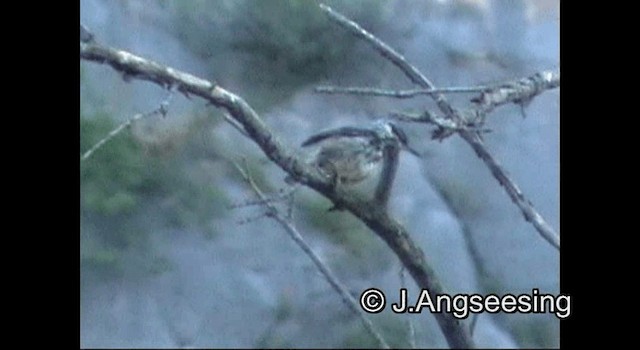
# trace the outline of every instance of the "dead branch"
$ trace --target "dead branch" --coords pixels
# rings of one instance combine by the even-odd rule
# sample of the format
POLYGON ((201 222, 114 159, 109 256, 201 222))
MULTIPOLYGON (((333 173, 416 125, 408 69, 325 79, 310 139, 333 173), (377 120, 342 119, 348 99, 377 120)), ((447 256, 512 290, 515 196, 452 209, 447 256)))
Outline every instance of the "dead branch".
MULTIPOLYGON (((252 141, 256 143, 271 161, 301 183, 315 190, 333 202, 335 206, 349 211, 363 222, 387 243, 410 273, 419 287, 426 289, 435 294, 444 294, 445 291, 435 273, 426 261, 424 253, 412 239, 406 229, 390 216, 386 209, 380 205, 334 188, 331 183, 307 165, 279 140, 246 101, 215 83, 196 77, 192 75, 124 51, 105 46, 93 41, 80 42, 80 59, 108 65, 130 79, 146 80, 164 87, 170 87, 188 96, 197 96, 217 107, 226 110, 242 127, 252 141)), ((449 312, 434 314, 450 346, 457 348, 472 348, 473 344, 467 328, 449 312)))
MULTIPOLYGON (((443 138, 457 132, 473 149, 477 155, 485 164, 507 193, 513 202, 521 211, 526 221, 530 222, 542 237, 554 247, 560 250, 560 239, 559 235, 536 210, 533 205, 524 195, 519 187, 502 166, 487 149, 478 131, 467 127, 467 122, 472 121, 462 115, 471 113, 477 116, 477 111, 462 111, 454 108, 441 93, 429 94, 435 101, 439 108, 446 118, 454 122, 456 126, 449 131, 440 129, 438 134, 434 135, 443 138)), ((417 68, 412 65, 401 55, 385 43, 361 27, 356 23, 330 8, 328 5, 320 4, 320 8, 335 22, 357 37, 371 45, 377 52, 396 66, 415 84, 425 89, 432 90, 437 88, 417 68)), ((534 97, 544 87, 559 84, 559 73, 556 80, 553 74, 547 74, 534 82, 520 84, 532 87, 523 90, 528 92, 528 96, 534 97)), ((508 93, 502 98, 496 98, 494 102, 487 103, 487 106, 498 106, 497 100, 501 103, 514 102, 513 95, 508 93)))
POLYGON ((288 235, 312 261, 319 271, 335 291, 339 294, 343 301, 353 313, 357 315, 360 319, 367 332, 374 337, 380 346, 385 349, 390 349, 388 344, 360 306, 350 293, 348 289, 313 250, 290 220, 271 202, 258 186, 250 175, 248 171, 239 165, 234 163, 242 177, 252 190, 267 210, 267 215, 280 224, 288 235))
POLYGON ((536 73, 531 76, 516 80, 503 83, 496 87, 482 92, 479 96, 472 99, 471 101, 477 104, 477 109, 483 114, 489 113, 497 107, 505 104, 512 103, 523 105, 528 104, 534 97, 547 90, 560 87, 560 73, 558 69, 551 71, 544 71, 536 73))
POLYGON ((367 87, 349 87, 327 86, 319 86, 315 88, 313 92, 329 94, 348 94, 370 96, 378 96, 396 98, 402 99, 425 95, 430 95, 438 93, 473 93, 487 91, 491 89, 486 86, 462 87, 452 87, 433 89, 421 89, 399 90, 395 90, 367 87))
POLYGON ((161 102, 159 107, 151 111, 144 113, 140 113, 135 115, 119 125, 81 155, 80 160, 84 161, 90 157, 91 157, 93 153, 103 146, 112 139, 125 129, 130 126, 135 122, 139 120, 147 118, 156 115, 166 116, 169 104, 173 94, 170 90, 169 93, 165 99, 161 102))

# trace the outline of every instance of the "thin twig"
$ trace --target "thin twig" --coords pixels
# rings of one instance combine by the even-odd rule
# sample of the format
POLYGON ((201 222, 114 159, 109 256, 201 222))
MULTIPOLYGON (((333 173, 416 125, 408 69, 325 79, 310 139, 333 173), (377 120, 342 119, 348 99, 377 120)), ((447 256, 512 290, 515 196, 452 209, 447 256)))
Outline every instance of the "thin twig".
POLYGON ((80 160, 84 161, 90 157, 96 151, 116 136, 122 131, 137 121, 146 118, 156 115, 160 115, 165 116, 167 113, 169 104, 173 94, 170 90, 169 93, 165 99, 161 102, 159 107, 153 110, 146 113, 140 113, 135 115, 119 125, 86 151, 83 155, 82 153, 80 160))
POLYGON ((235 222, 239 225, 245 225, 264 218, 268 216, 268 213, 263 212, 258 214, 251 216, 241 218, 235 222))
POLYGON ((391 112, 389 115, 390 118, 402 121, 409 122, 425 123, 429 123, 441 128, 446 129, 453 131, 457 131, 461 128, 451 120, 440 117, 426 111, 420 114, 415 114, 403 112, 391 112))
POLYGON ((450 119, 446 119, 435 115, 425 110, 422 114, 416 114, 404 112, 392 112, 388 115, 389 118, 405 122, 422 123, 428 123, 437 126, 438 128, 433 130, 432 135, 432 139, 439 140, 441 141, 454 133, 466 129, 478 132, 483 134, 492 132, 492 130, 488 128, 474 125, 475 124, 468 124, 464 126, 459 126, 450 119))
MULTIPOLYGON (((410 349, 416 349, 416 341, 415 328, 413 324, 411 317, 407 317, 408 337, 410 349)), ((399 273, 400 277, 400 282, 401 288, 403 288, 407 289, 407 287, 405 275, 405 270, 404 266, 402 266, 399 273)))
MULTIPOLYGON (((435 86, 417 68, 412 65, 400 54, 388 45, 361 27, 360 25, 337 12, 325 4, 319 4, 320 8, 334 21, 338 24, 357 37, 364 40, 368 43, 385 58, 397 67, 408 77, 410 81, 417 85, 429 90, 435 89, 435 86)), ((443 111, 447 115, 455 114, 452 108, 442 94, 437 93, 430 95, 435 99, 437 104, 443 111)))
POLYGON ((346 94, 389 97, 402 99, 425 95, 460 93, 474 93, 481 92, 481 96, 475 97, 471 100, 479 106, 483 113, 487 113, 499 106, 509 103, 525 104, 539 94, 547 90, 556 88, 560 86, 560 74, 559 70, 537 72, 531 76, 513 81, 502 82, 498 84, 463 87, 453 87, 422 89, 396 90, 371 87, 350 87, 328 86, 319 86, 314 88, 314 92, 329 94, 346 94))
POLYGON ((430 95, 440 93, 475 93, 489 90, 492 87, 486 86, 464 87, 453 87, 433 89, 394 90, 366 87, 347 87, 325 86, 319 86, 313 89, 316 93, 335 94, 348 94, 389 97, 402 99, 407 98, 411 98, 423 95, 430 95))
MULTIPOLYGON (((444 95, 436 93, 430 95, 446 117, 458 125, 459 129, 457 131, 461 136, 474 150, 487 166, 493 175, 504 188, 513 202, 521 211, 526 221, 530 222, 542 237, 554 247, 560 249, 560 236, 544 219, 525 196, 500 164, 487 149, 481 137, 477 131, 464 128, 465 123, 460 111, 453 108, 444 95)), ((320 8, 334 21, 357 37, 363 39, 384 57, 396 66, 414 83, 425 89, 432 90, 436 88, 419 70, 408 62, 405 58, 379 39, 365 30, 353 21, 336 12, 326 5, 320 4, 320 8)))
POLYGON ((230 209, 235 209, 245 207, 260 205, 265 205, 267 201, 269 203, 290 201, 291 196, 295 189, 295 188, 286 191, 284 190, 279 191, 279 193, 273 194, 265 197, 265 199, 263 200, 259 198, 251 200, 245 200, 239 203, 232 203, 226 207, 230 209))
POLYGON ((284 216, 272 202, 268 201, 267 197, 257 185, 249 173, 234 161, 234 165, 240 173, 243 178, 266 208, 268 216, 272 218, 280 224, 289 236, 302 250, 311 260, 319 271, 332 287, 339 295, 352 312, 357 315, 360 319, 367 332, 373 336, 381 347, 386 349, 390 348, 380 333, 372 323, 358 303, 349 292, 347 288, 337 277, 315 252, 289 220, 284 216))
POLYGON ((223 117, 228 123, 242 134, 245 136, 249 137, 249 136, 240 123, 231 117, 228 112, 224 111, 222 111, 223 117))
POLYGON ((80 24, 80 41, 85 43, 90 42, 94 40, 94 37, 90 30, 84 25, 82 24, 80 24))
POLYGON ((286 203, 286 208, 287 208, 285 216, 289 221, 293 222, 294 218, 294 209, 295 193, 297 189, 297 186, 294 186, 292 191, 289 192, 288 199, 286 203))

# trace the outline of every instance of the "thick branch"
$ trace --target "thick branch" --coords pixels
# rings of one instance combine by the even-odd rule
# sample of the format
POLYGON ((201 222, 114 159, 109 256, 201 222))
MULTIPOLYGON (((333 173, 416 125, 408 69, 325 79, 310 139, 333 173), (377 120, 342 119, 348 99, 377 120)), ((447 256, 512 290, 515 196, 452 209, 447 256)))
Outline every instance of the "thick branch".
MULTIPOLYGON (((185 94, 198 96, 218 107, 225 109, 244 129, 249 136, 273 162, 293 177, 333 201, 336 206, 348 210, 361 220, 388 244, 414 278, 418 286, 427 289, 434 294, 445 294, 444 290, 431 267, 427 263, 423 252, 410 237, 406 229, 390 216, 384 207, 358 197, 335 190, 332 185, 300 160, 275 137, 257 114, 243 99, 213 83, 121 50, 117 50, 91 42, 86 43, 80 42, 80 55, 81 59, 109 65, 127 77, 150 81, 165 87, 173 87, 185 94)), ((450 313, 436 313, 434 315, 451 347, 462 348, 472 347, 473 343, 466 328, 450 313)))
MULTIPOLYGON (((489 168, 494 176, 504 188, 514 203, 521 211, 526 220, 531 222, 541 236, 559 250, 560 246, 560 239, 558 234, 542 217, 533 206, 531 202, 527 200, 514 182, 486 148, 477 131, 464 128, 465 123, 458 110, 454 109, 443 94, 432 94, 431 96, 445 116, 455 122, 459 127, 457 131, 489 168)), ((432 90, 437 88, 417 69, 413 66, 401 55, 379 39, 352 21, 323 4, 319 7, 328 14, 330 19, 334 21, 357 37, 362 39, 369 43, 373 48, 399 68, 413 83, 423 88, 432 90)))

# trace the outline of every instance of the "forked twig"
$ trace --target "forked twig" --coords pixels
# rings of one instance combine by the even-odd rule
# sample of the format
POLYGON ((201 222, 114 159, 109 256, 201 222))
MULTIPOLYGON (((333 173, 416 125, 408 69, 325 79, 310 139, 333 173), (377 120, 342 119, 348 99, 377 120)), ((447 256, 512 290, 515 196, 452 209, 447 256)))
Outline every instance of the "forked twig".
MULTIPOLYGON (((391 216, 386 208, 354 195, 335 191, 335 187, 289 148, 285 146, 247 102, 239 96, 210 81, 205 80, 187 73, 144 58, 125 51, 112 48, 92 41, 80 43, 80 55, 81 59, 111 66, 116 71, 125 74, 134 79, 149 81, 164 87, 172 86, 185 95, 200 97, 218 108, 226 110, 234 119, 240 123, 249 137, 264 153, 271 161, 300 183, 316 191, 359 218, 389 246, 411 274, 418 286, 436 294, 444 294, 445 291, 436 274, 427 261, 424 252, 413 240, 404 226, 391 216)), ((452 314, 440 313, 434 315, 450 347, 463 348, 473 347, 473 343, 469 336, 468 331, 452 314)))
MULTIPOLYGON (((461 127, 465 125, 464 120, 459 111, 452 107, 443 94, 430 94, 446 118, 450 119, 459 127, 457 132, 474 150, 478 156, 490 170, 492 174, 504 188, 514 204, 519 208, 526 221, 530 222, 542 237, 554 247, 560 249, 560 236, 544 219, 525 196, 517 185, 502 166, 487 149, 478 131, 461 127)), ((415 67, 408 62, 405 58, 388 45, 364 29, 355 22, 335 11, 325 4, 318 5, 331 19, 357 37, 363 39, 384 57, 396 66, 415 84, 425 89, 436 90, 434 84, 415 67)), ((556 81, 552 76, 549 81, 556 81)))
POLYGON ((140 113, 135 115, 119 125, 86 151, 86 152, 82 154, 80 160, 84 161, 90 157, 91 157, 93 153, 103 146, 112 139, 125 129, 131 125, 135 122, 142 119, 150 117, 154 115, 160 115, 165 116, 167 113, 169 104, 173 94, 170 90, 169 93, 165 99, 161 102, 159 107, 153 110, 146 113, 140 113))
POLYGON ((332 287, 339 295, 352 312, 357 315, 368 333, 373 336, 381 347, 386 349, 390 348, 388 344, 384 339, 381 334, 372 323, 358 303, 349 292, 347 288, 313 250, 286 215, 281 214, 278 208, 267 197, 258 186, 248 172, 235 162, 233 163, 245 181, 250 187, 263 205, 267 210, 267 215, 280 224, 288 235, 301 249, 311 260, 319 271, 332 287))

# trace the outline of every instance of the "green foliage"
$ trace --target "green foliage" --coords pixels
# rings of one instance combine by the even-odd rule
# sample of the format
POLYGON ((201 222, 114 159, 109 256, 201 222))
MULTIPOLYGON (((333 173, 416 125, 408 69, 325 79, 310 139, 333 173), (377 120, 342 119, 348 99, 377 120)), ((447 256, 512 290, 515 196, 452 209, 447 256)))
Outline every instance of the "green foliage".
POLYGON ((82 265, 83 269, 89 269, 102 276, 111 277, 118 277, 122 275, 123 271, 123 267, 121 257, 122 252, 116 249, 110 248, 99 248, 89 253, 91 254, 81 254, 82 265))
MULTIPOLYGON (((81 164, 81 219, 83 223, 81 239, 81 258, 83 269, 87 269, 104 276, 119 276, 125 267, 153 274, 161 273, 170 268, 169 261, 153 252, 150 236, 154 229, 168 226, 175 228, 196 227, 209 236, 214 234, 210 220, 220 214, 226 202, 225 194, 209 183, 192 175, 185 156, 180 152, 189 141, 189 133, 199 129, 190 130, 174 151, 154 156, 149 153, 147 147, 126 129, 111 139, 81 164)), ((117 126, 108 115, 103 113, 87 117, 82 116, 80 122, 80 153, 84 152, 111 132, 117 126)))
MULTIPOLYGON (((286 97, 290 92, 303 85, 315 82, 326 76, 338 66, 358 57, 353 57, 356 38, 339 30, 318 7, 316 2, 308 1, 286 0, 272 0, 254 1, 248 0, 239 3, 230 26, 235 29, 230 44, 231 49, 248 55, 250 59, 245 72, 247 81, 264 88, 274 94, 279 92, 282 96, 273 96, 277 98, 286 97)), ((353 1, 348 3, 341 2, 341 8, 347 5, 346 9, 357 17, 378 18, 380 14, 380 2, 367 1, 366 6, 361 6, 363 1, 353 1)))
MULTIPOLYGON (((131 212, 136 207, 138 198, 136 193, 149 177, 139 148, 128 132, 124 132, 109 141, 108 145, 98 150, 86 161, 81 163, 81 182, 83 189, 81 197, 82 208, 103 215, 110 216, 131 212)), ((106 115, 102 114, 90 119, 81 118, 80 131, 80 153, 84 152, 114 129, 115 125, 106 115)))
POLYGON ((123 215, 107 218, 97 215, 85 215, 85 221, 91 222, 91 225, 83 225, 81 232, 81 267, 83 271, 101 277, 99 279, 121 277, 128 270, 141 270, 147 262, 143 261, 143 265, 132 263, 131 256, 144 256, 152 247, 149 243, 149 236, 145 227, 135 221, 131 215, 123 215))
MULTIPOLYGON (((315 1, 283 0, 242 0, 238 1, 201 1, 180 2, 176 7, 175 31, 182 41, 197 54, 210 60, 214 72, 235 70, 226 68, 224 64, 241 65, 242 79, 253 87, 242 94, 258 110, 290 96, 292 92, 301 86, 315 82, 336 71, 336 66, 351 64, 365 58, 355 56, 356 39, 333 24, 320 9, 315 1)), ((384 0, 353 0, 348 2, 340 1, 326 1, 332 6, 370 28, 382 21, 384 0)))
POLYGON ((150 264, 148 268, 148 272, 153 275, 158 275, 168 271, 171 270, 171 262, 165 257, 157 257, 153 259, 152 258, 150 264))
MULTIPOLYGON (((265 193, 273 193, 277 191, 276 187, 269 179, 264 168, 265 163, 263 158, 255 157, 246 157, 236 160, 236 163, 244 169, 256 184, 258 188, 265 193)), ((228 167, 226 175, 242 186, 244 187, 248 186, 246 182, 240 174, 238 169, 234 166, 228 167)))
MULTIPOLYGON (((399 317, 394 315, 389 315, 383 314, 375 318, 374 323, 380 331, 382 336, 390 346, 392 348, 410 348, 409 337, 409 328, 406 322, 399 317)), ((353 324, 348 334, 345 338, 342 346, 345 348, 379 348, 379 344, 363 327, 360 322, 353 324)))
POLYGON ((551 322, 547 320, 533 320, 529 321, 510 322, 509 327, 521 346, 525 348, 556 348, 559 346, 557 337, 558 333, 559 321, 551 322))
MULTIPOLYGON (((202 187, 202 184, 186 178, 182 178, 185 182, 175 189, 178 191, 172 195, 170 204, 165 211, 165 217, 169 224, 176 228, 184 227, 194 223, 206 229, 211 219, 219 216, 227 200, 223 193, 215 187, 202 187)), ((212 235, 212 232, 207 233, 212 235)))
POLYGON ((349 246, 354 246, 354 248, 361 247, 362 240, 366 237, 367 229, 365 225, 351 214, 347 212, 339 211, 327 212, 331 205, 328 200, 318 197, 312 199, 304 200, 299 204, 299 209, 306 223, 325 233, 333 242, 349 246))
POLYGON ((329 240, 343 247, 346 254, 335 255, 336 260, 330 262, 336 270, 344 269, 348 266, 348 271, 355 271, 359 276, 364 277, 372 273, 377 274, 391 265, 390 255, 384 243, 365 225, 350 213, 341 211, 327 212, 332 204, 326 199, 315 196, 308 199, 299 200, 296 207, 298 215, 303 219, 306 224, 315 228, 327 236, 329 240))
POLYGON ((278 301, 278 303, 274 311, 275 318, 272 322, 258 338, 255 345, 256 348, 291 348, 292 344, 284 337, 277 332, 279 325, 288 321, 294 312, 293 306, 289 299, 289 297, 285 295, 281 295, 278 301))
POLYGON ((327 68, 327 64, 336 63, 349 49, 354 40, 350 37, 342 42, 336 39, 331 31, 327 31, 327 22, 324 14, 319 10, 314 2, 289 0, 265 0, 263 1, 245 1, 240 4, 238 10, 241 15, 234 18, 232 26, 238 29, 236 39, 231 44, 232 48, 250 54, 268 62, 275 62, 280 60, 286 72, 298 75, 316 76, 327 68))

